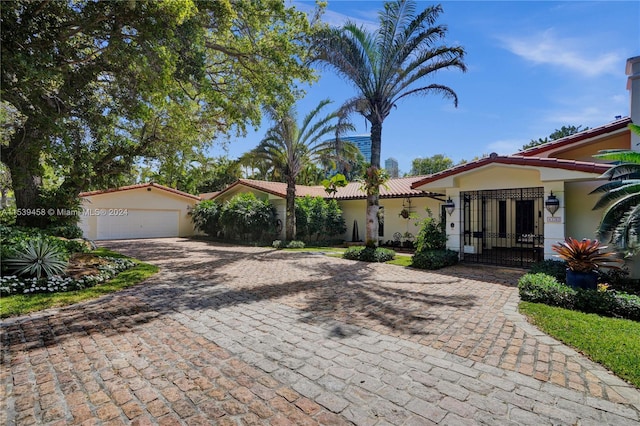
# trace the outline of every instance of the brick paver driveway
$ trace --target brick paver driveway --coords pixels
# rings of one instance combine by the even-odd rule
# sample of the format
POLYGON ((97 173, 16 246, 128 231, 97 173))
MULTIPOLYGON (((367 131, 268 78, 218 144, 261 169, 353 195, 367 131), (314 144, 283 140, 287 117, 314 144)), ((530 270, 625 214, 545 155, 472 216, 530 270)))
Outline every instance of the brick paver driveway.
POLYGON ((597 365, 528 325, 516 311, 517 291, 512 284, 518 275, 497 269, 459 267, 436 273, 349 261, 308 253, 285 253, 263 248, 236 247, 183 239, 108 242, 104 245, 161 266, 161 272, 141 285, 94 301, 2 322, 2 398, 5 404, 0 420, 4 424, 387 424, 512 424, 623 425, 640 423, 640 393, 597 365))

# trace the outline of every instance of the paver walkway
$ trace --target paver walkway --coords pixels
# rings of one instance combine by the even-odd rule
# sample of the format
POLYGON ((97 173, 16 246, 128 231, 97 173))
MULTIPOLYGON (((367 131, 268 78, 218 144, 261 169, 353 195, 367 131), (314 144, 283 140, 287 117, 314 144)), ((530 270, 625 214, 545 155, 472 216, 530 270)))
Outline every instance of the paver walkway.
POLYGON ((636 425, 640 423, 640 392, 587 359, 528 325, 517 312, 517 291, 513 285, 518 275, 511 270, 459 267, 436 273, 342 260, 314 254, 287 253, 261 248, 236 247, 182 239, 110 242, 109 246, 161 266, 163 270, 143 285, 84 304, 2 321, 2 398, 6 405, 0 416, 2 424, 413 424, 636 425))

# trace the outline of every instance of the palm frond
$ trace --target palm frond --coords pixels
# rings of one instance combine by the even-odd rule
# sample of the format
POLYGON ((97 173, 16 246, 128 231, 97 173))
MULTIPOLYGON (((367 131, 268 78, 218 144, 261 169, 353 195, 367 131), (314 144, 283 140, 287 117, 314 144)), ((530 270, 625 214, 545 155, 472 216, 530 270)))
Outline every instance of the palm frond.
POLYGON ((598 200, 592 210, 596 210, 606 206, 612 203, 614 207, 618 205, 624 205, 636 202, 640 202, 640 181, 637 180, 633 181, 626 181, 631 182, 611 189, 607 192, 598 200))
POLYGON ((607 179, 611 180, 623 178, 631 175, 631 176, 640 174, 640 164, 630 164, 626 163, 624 164, 614 165, 600 176, 601 179, 607 179))

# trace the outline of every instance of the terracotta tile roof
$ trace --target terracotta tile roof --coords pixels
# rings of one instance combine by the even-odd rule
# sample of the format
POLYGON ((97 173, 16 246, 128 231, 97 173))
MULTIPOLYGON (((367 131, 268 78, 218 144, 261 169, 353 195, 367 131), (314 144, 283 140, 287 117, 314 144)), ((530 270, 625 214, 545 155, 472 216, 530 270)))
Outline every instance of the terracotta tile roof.
POLYGON ((491 164, 498 164, 528 166, 533 167, 543 167, 599 174, 603 173, 612 166, 609 164, 598 163, 552 158, 529 157, 518 155, 502 156, 492 153, 490 156, 471 162, 459 165, 441 172, 426 177, 413 183, 411 188, 417 188, 428 183, 436 181, 440 179, 472 170, 491 164))
POLYGON ((155 188, 175 194, 181 196, 197 200, 201 199, 200 197, 172 188, 158 184, 154 183, 142 183, 138 184, 103 190, 97 190, 93 191, 83 192, 78 195, 81 197, 85 197, 99 195, 116 192, 123 191, 138 189, 147 187, 151 187, 155 188))
POLYGON ((200 199, 205 200, 210 200, 214 198, 220 191, 216 191, 212 192, 202 193, 198 195, 200 199))
POLYGON ((629 116, 598 127, 587 130, 531 148, 516 153, 515 155, 522 156, 538 156, 542 153, 581 141, 627 128, 628 124, 632 122, 629 116))
MULTIPOLYGON (((351 182, 346 186, 338 189, 335 195, 330 197, 323 186, 316 186, 296 185, 296 196, 301 197, 307 196, 329 198, 335 198, 341 200, 358 199, 362 199, 366 198, 366 194, 360 188, 361 184, 358 182, 351 182)), ((387 184, 388 188, 381 188, 380 198, 390 198, 421 197, 433 195, 433 194, 411 188, 412 183, 425 177, 423 176, 414 176, 412 177, 390 179, 387 184)), ((239 185, 241 185, 283 198, 286 198, 286 183, 247 179, 240 179, 211 198, 216 198, 229 191, 239 185)))
MULTIPOLYGON (((417 197, 421 197, 428 196, 433 194, 411 188, 413 183, 424 178, 424 176, 414 176, 410 177, 389 179, 386 186, 380 188, 380 198, 394 198, 417 197)), ((366 198, 366 194, 360 188, 362 183, 358 182, 352 182, 342 188, 338 188, 335 198, 344 200, 366 198)))

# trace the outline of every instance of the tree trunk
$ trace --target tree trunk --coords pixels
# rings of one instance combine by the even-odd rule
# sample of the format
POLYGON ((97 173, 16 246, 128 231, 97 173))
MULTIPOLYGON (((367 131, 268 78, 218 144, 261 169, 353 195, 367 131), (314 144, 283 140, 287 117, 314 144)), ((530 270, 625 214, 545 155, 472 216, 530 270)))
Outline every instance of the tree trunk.
MULTIPOLYGON (((378 242, 378 237, 379 225, 378 221, 379 199, 379 189, 373 194, 367 194, 366 221, 366 236, 365 240, 367 246, 377 246, 378 242)), ((376 122, 371 122, 371 166, 379 169, 380 166, 382 122, 374 121, 376 122)))
POLYGON ((295 198, 296 194, 295 179, 287 175, 286 209, 286 240, 291 241, 295 239, 296 232, 295 213, 295 198))
POLYGON ((18 212, 16 226, 43 227, 48 223, 46 213, 41 211, 40 198, 40 190, 42 183, 42 169, 40 165, 40 152, 41 140, 39 132, 23 130, 16 132, 13 136, 9 145, 2 147, 2 160, 10 171, 16 206, 18 212))

